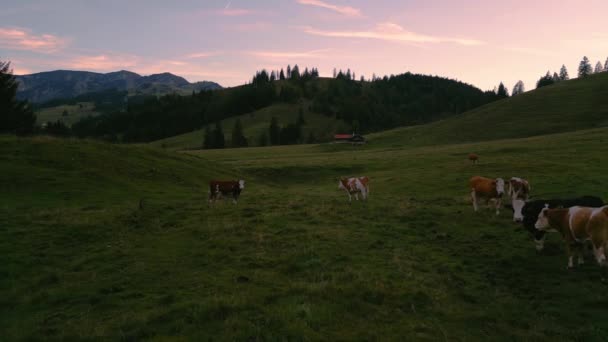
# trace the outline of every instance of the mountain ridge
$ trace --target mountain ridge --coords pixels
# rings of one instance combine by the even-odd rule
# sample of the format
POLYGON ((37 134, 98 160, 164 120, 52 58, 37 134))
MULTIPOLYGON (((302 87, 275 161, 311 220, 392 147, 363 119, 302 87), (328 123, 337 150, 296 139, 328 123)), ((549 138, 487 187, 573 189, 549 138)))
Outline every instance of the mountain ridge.
POLYGON ((222 89, 220 85, 214 82, 206 81, 191 83, 182 77, 167 72, 145 76, 126 70, 104 73, 74 70, 56 70, 31 74, 15 76, 19 84, 17 96, 20 100, 27 100, 34 103, 41 103, 56 99, 69 99, 86 93, 95 92, 111 89, 124 90, 134 94, 165 94, 174 92, 183 93, 194 91, 222 89))

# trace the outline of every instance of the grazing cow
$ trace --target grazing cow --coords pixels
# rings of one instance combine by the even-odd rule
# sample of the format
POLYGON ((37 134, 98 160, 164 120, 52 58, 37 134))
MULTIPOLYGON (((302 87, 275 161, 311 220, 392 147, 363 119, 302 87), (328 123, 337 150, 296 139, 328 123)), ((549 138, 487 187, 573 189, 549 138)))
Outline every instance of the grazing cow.
POLYGON ((606 249, 608 246, 608 206, 598 208, 574 206, 570 208, 564 208, 552 209, 546 208, 542 209, 535 224, 535 228, 539 230, 549 230, 554 229, 561 233, 566 243, 566 249, 569 257, 568 268, 572 268, 574 253, 578 254, 578 264, 583 264, 582 247, 584 242, 591 239, 596 259, 600 266, 606 266, 606 249))
POLYGON ((502 201, 502 197, 505 192, 504 187, 505 181, 501 178, 492 179, 478 176, 475 176, 470 179, 469 183, 471 191, 471 196, 474 210, 477 211, 478 209, 477 203, 477 199, 481 197, 486 199, 486 204, 491 199, 496 200, 496 215, 499 215, 499 209, 501 205, 502 201))
POLYGON ((224 195, 231 195, 234 203, 236 204, 239 196, 244 188, 245 182, 244 180, 224 181, 213 180, 209 182, 209 201, 210 203, 221 198, 224 195))
POLYGON ((547 204, 549 209, 558 208, 568 208, 574 206, 596 207, 600 207, 604 205, 604 203, 600 198, 592 196, 583 196, 578 198, 566 199, 535 200, 526 202, 521 211, 524 220, 522 220, 524 228, 532 234, 535 242, 536 250, 540 252, 544 247, 544 243, 546 236, 545 231, 536 230, 534 226, 540 212, 547 204))
POLYGON ((468 156, 468 158, 473 164, 477 164, 479 157, 478 155, 474 153, 470 153, 468 156))
POLYGON ((509 190, 508 195, 511 200, 511 203, 513 211, 513 222, 520 222, 523 220, 522 209, 529 197, 530 189, 531 189, 528 181, 517 177, 512 177, 509 181, 508 186, 509 190))
POLYGON ((352 195, 355 195, 356 200, 359 200, 358 195, 361 194, 363 200, 367 199, 369 195, 369 178, 364 176, 363 177, 349 178, 345 179, 343 178, 339 179, 339 189, 342 189, 346 191, 349 197, 349 202, 352 201, 352 195))

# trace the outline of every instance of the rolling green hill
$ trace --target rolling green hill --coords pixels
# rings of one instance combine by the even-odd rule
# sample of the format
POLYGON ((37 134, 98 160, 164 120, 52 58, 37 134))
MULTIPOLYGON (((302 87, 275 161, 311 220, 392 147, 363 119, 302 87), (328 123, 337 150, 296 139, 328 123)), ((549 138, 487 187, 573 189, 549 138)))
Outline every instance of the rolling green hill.
MULTIPOLYGON (((244 130, 244 134, 248 140, 249 146, 258 146, 259 139, 260 135, 264 133, 268 134, 269 125, 273 116, 278 119, 280 125, 284 125, 296 122, 298 117, 300 108, 302 108, 304 118, 306 122, 303 126, 302 131, 302 135, 306 140, 311 132, 317 141, 330 141, 336 132, 348 132, 351 127, 341 120, 330 117, 305 110, 308 106, 295 104, 276 104, 250 113, 227 119, 221 121, 226 141, 227 146, 230 146, 231 135, 234 124, 237 119, 241 120, 244 130)), ((153 146, 157 146, 174 150, 193 149, 200 149, 202 146, 205 128, 173 137, 160 140, 150 143, 153 146)))
POLYGON ((600 73, 585 78, 562 82, 525 93, 521 95, 488 104, 457 116, 425 125, 412 127, 400 128, 371 135, 370 139, 376 144, 398 146, 414 146, 482 141, 524 137, 608 126, 608 73, 600 73))
POLYGON ((48 122, 62 121, 65 125, 70 126, 81 119, 86 117, 99 115, 100 113, 95 110, 95 106, 93 102, 82 102, 71 105, 69 104, 46 108, 39 109, 36 113, 38 125, 42 125, 48 122), (67 115, 63 115, 65 111, 67 115))
POLYGON ((114 145, 82 140, 0 137, 0 189, 0 330, 5 340, 71 340, 94 339, 121 340, 287 340, 604 340, 608 338, 606 277, 589 257, 582 268, 567 272, 563 243, 557 234, 549 235, 544 253, 537 254, 530 236, 511 220, 509 211, 497 217, 490 208, 475 214, 468 201, 467 179, 473 175, 525 177, 531 181, 534 196, 566 196, 593 194, 608 199, 606 164, 608 127, 591 130, 520 139, 453 145, 405 148, 383 147, 329 151, 321 145, 286 146, 173 153, 142 145, 114 145), (238 206, 226 201, 207 206, 205 184, 209 178, 238 178, 247 180, 238 206), (370 201, 348 204, 346 195, 337 188, 336 176, 367 175, 372 180, 370 201), (484 156, 476 166, 465 158, 472 149, 484 156))

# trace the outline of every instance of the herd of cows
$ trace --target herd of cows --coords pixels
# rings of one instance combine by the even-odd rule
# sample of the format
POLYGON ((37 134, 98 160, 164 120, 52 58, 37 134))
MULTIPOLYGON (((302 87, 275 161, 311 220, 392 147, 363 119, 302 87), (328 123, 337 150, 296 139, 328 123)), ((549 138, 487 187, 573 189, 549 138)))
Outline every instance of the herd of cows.
POLYGON ((574 253, 578 254, 578 264, 584 263, 582 252, 585 242, 591 241, 595 257, 600 266, 607 266, 606 257, 606 250, 608 246, 608 208, 600 198, 592 196, 586 196, 568 199, 529 200, 530 188, 529 182, 523 179, 515 177, 511 178, 506 185, 509 191, 505 191, 505 181, 501 178, 494 179, 475 176, 470 179, 471 198, 474 210, 478 210, 477 199, 495 200, 496 213, 498 216, 503 196, 507 195, 511 202, 509 206, 513 211, 513 221, 523 223, 524 228, 533 235, 538 252, 543 249, 546 232, 553 231, 559 232, 566 243, 566 250, 568 254, 568 268, 573 268, 574 253))
MULTIPOLYGON (((538 251, 543 250, 546 232, 553 231, 559 232, 566 243, 566 250, 568 254, 568 268, 574 267, 573 259, 576 253, 578 257, 578 264, 583 264, 582 250, 585 243, 590 240, 595 257, 600 266, 608 266, 606 251, 608 247, 608 207, 600 198, 593 196, 585 196, 567 199, 549 199, 529 200, 531 188, 528 181, 522 178, 514 177, 505 182, 501 177, 496 179, 474 176, 469 181, 470 193, 474 211, 478 211, 478 200, 485 200, 487 205, 492 200, 498 216, 505 194, 511 202, 506 206, 513 210, 513 221, 523 224, 524 228, 532 234, 538 251)), ((209 182, 209 204, 225 196, 230 196, 235 204, 245 185, 244 180, 232 181, 220 181, 214 180, 209 182)), ((365 177, 339 178, 338 189, 346 191, 351 202, 353 195, 357 201, 360 195, 363 200, 367 200, 369 196, 369 178, 365 177)))

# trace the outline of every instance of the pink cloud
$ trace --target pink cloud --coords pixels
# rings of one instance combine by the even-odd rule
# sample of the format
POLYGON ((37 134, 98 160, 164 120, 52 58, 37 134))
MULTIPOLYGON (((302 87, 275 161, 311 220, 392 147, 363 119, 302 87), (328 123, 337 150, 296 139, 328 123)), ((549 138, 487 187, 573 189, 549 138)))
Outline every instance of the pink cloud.
POLYGON ((63 48, 68 44, 67 39, 58 37, 54 35, 48 34, 37 35, 31 34, 28 30, 16 28, 0 28, 0 47, 12 50, 22 50, 45 53, 50 53, 55 52, 63 48))
POLYGON ((322 50, 317 50, 301 52, 297 51, 285 51, 281 52, 273 51, 252 51, 247 53, 257 57, 263 58, 276 59, 291 59, 298 58, 302 59, 309 58, 323 58, 327 56, 325 52, 328 52, 327 48, 322 50))
POLYGON ((303 32, 313 35, 329 37, 344 38, 358 38, 375 39, 389 41, 413 43, 451 43, 468 46, 481 45, 485 43, 476 39, 456 38, 452 38, 426 35, 408 31, 396 24, 388 22, 379 24, 373 30, 361 31, 327 31, 319 30, 309 27, 304 27, 303 32))
POLYGON ((270 22, 263 22, 259 22, 238 24, 232 27, 233 30, 243 32, 257 32, 266 31, 270 30, 273 26, 274 25, 270 22))
POLYGON ((342 15, 350 17, 362 17, 361 11, 359 9, 348 6, 340 6, 328 3, 323 1, 317 0, 297 0, 298 4, 307 5, 319 7, 331 10, 336 12, 342 15))
POLYGON ((74 58, 65 64, 70 68, 85 70, 108 71, 112 71, 131 68, 137 65, 139 58, 135 56, 129 55, 105 54, 94 56, 81 56, 74 58))
POLYGON ((249 15, 254 13, 254 11, 246 9, 238 8, 225 8, 223 9, 218 11, 219 14, 226 16, 240 16, 249 15))
POLYGON ((206 58, 216 56, 222 54, 222 52, 218 51, 214 51, 210 52, 197 52, 186 55, 185 58, 190 59, 206 58))

